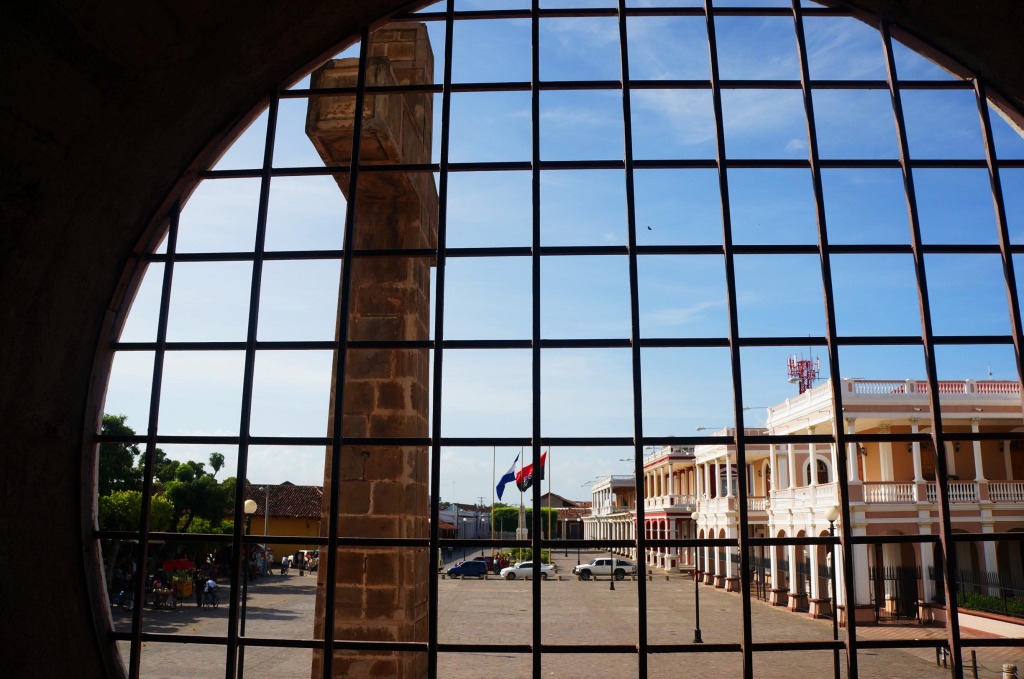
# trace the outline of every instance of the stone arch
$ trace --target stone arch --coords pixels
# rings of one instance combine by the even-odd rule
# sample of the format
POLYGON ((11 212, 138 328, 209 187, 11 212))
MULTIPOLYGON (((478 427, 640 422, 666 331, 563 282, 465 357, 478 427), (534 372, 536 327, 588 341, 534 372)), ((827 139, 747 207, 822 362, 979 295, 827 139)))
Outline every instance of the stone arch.
MULTIPOLYGON (((827 484, 834 480, 832 472, 831 463, 819 454, 817 462, 817 471, 816 484, 827 484)), ((802 470, 802 477, 805 485, 810 485, 810 467, 811 461, 808 457, 804 462, 802 470)))
MULTIPOLYGON (((186 36, 177 36, 182 42, 180 54, 163 51, 172 61, 159 69, 164 75, 157 85, 170 85, 183 102, 174 114, 182 119, 179 125, 159 114, 162 103, 145 104, 128 96, 116 104, 102 92, 82 105, 115 109, 99 116, 93 109, 73 113, 83 121, 62 130, 66 135, 49 135, 47 116, 25 115, 20 117, 40 126, 39 140, 25 139, 16 153, 23 154, 25 173, 18 180, 33 191, 14 200, 17 225, 11 242, 25 242, 28 252, 42 261, 86 263, 95 271, 70 283, 48 273, 34 274, 19 266, 20 279, 6 278, 4 289, 13 317, 32 318, 31 291, 44 289, 54 308, 68 311, 64 324, 41 331, 21 327, 3 347, 14 347, 10 383, 33 386, 22 393, 17 411, 10 401, 10 421, 16 420, 18 411, 33 413, 26 423, 17 427, 10 447, 26 449, 46 430, 45 444, 58 460, 57 471, 44 482, 29 471, 17 471, 9 504, 27 507, 45 485, 52 497, 61 498, 50 507, 41 508, 37 517, 17 529, 9 546, 13 553, 27 552, 38 535, 60 526, 73 527, 84 513, 78 503, 81 493, 78 443, 88 431, 80 422, 86 409, 83 391, 94 346, 80 346, 99 334, 109 291, 116 286, 123 262, 136 240, 137 228, 151 216, 167 187, 175 182, 181 167, 203 165, 195 160, 196 150, 209 139, 224 140, 222 132, 253 99, 251 92, 268 92, 277 84, 282 67, 289 73, 328 50, 338 31, 349 36, 370 18, 348 3, 319 3, 307 14, 316 20, 299 21, 283 9, 261 12, 259 17, 245 17, 240 4, 228 2, 207 20, 235 64, 217 63, 214 56, 197 67, 189 56, 203 51, 186 36), (263 66, 253 53, 251 37, 269 28, 287 27, 296 44, 283 50, 286 63, 263 66), (110 160, 97 153, 81 153, 82 161, 69 158, 69 167, 42 172, 38 167, 64 148, 61 136, 92 149, 111 147, 110 160), (112 132, 133 117, 144 120, 164 138, 158 147, 151 142, 158 134, 112 132), (61 378, 72 386, 69 395, 56 401, 52 389, 42 390, 32 384, 55 384, 61 378), (73 220, 60 203, 79 205, 92 204, 73 220), (54 368, 40 367, 31 357, 52 355, 54 368), (89 238, 74 235, 68 225, 78 221, 89 238), (129 187, 114 198, 109 187, 125 185, 119 179, 127 180, 129 187), (88 201, 59 201, 65 195, 90 197, 88 201), (169 151, 176 145, 180 150, 164 158, 153 151, 169 151), (136 107, 152 115, 123 115, 136 107), (91 173, 80 172, 80 161, 95 168, 91 173), (194 114, 198 108, 209 114, 209 119, 194 114), (124 201, 123 195, 139 196, 137 201, 124 201), (102 247, 111 251, 106 257, 98 253, 102 247), (155 170, 137 171, 152 164, 155 170)), ((60 658, 32 658, 32 670, 41 675, 63 676, 80 669, 87 676, 104 672, 97 646, 87 613, 91 604, 78 578, 52 578, 54 600, 71 602, 69 619, 60 630, 67 631, 68 649, 83 649, 60 658)), ((83 570, 81 540, 57 530, 54 562, 77 573, 83 570)), ((70 21, 62 53, 75 54, 92 43, 95 29, 70 21)), ((168 20, 134 7, 118 20, 120 26, 153 22, 157 27, 168 20)), ((12 597, 12 614, 29 616, 38 604, 35 596, 28 592, 12 597)), ((947 45, 964 35, 954 28, 938 32, 935 39, 947 45)), ((372 9, 381 17, 406 3, 382 1, 372 9)), ((106 80, 105 66, 97 64, 95 73, 80 73, 85 82, 106 80)), ((11 674, 28 676, 27 660, 15 657, 11 674)), ((109 35, 111 52, 120 54, 126 49, 114 34, 109 35)), ((22 259, 25 250, 12 248, 4 264, 22 259)), ((915 26, 913 9, 890 10, 910 15, 903 25, 915 26)), ((989 29, 982 30, 985 44, 999 46, 989 29)), ((144 49, 150 50, 165 37, 159 30, 144 49)), ((14 26, 31 25, 32 18, 14 17, 14 26)), ((22 30, 25 35, 47 35, 43 30, 22 30)), ((134 60, 121 57, 110 62, 124 65, 134 60)), ((982 68, 999 70, 996 58, 982 68)), ((962 51, 968 62, 979 51, 962 51)), ((927 20, 918 34, 930 35, 927 20)), ((103 26, 107 16, 98 16, 94 25, 103 26)), ((61 51, 43 53, 63 60, 61 51)), ((129 81, 144 81, 135 71, 129 81)), ((872 6, 872 2, 855 2, 859 7, 872 6)), ((39 649, 53 640, 40 640, 39 649)), ((1016 92, 1012 83, 1003 91, 1016 92)), ((30 95, 18 99, 46 99, 30 95)))

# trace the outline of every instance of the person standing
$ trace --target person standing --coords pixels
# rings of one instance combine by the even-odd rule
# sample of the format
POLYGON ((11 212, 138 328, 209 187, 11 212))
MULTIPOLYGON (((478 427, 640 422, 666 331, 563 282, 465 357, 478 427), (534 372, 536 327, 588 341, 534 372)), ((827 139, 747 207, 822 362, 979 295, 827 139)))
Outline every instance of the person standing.
POLYGON ((197 607, 202 607, 203 589, 203 581, 198 568, 193 570, 192 577, 193 588, 196 600, 197 607))
POLYGON ((305 555, 300 553, 298 560, 299 564, 298 565, 300 576, 304 576, 306 569, 306 564, 305 555))

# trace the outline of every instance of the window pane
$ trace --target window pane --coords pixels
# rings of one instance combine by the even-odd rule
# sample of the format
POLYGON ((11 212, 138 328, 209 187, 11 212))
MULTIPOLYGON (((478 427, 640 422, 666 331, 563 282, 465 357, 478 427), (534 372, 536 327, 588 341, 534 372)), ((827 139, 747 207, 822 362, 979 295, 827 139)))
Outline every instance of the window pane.
POLYGON ((770 170, 744 170, 728 170, 733 242, 740 244, 763 243, 788 244, 816 244, 818 239, 816 217, 810 171, 802 170, 774 169, 770 170))
POLYGON ((541 236, 543 245, 602 245, 625 244, 627 240, 625 177, 621 171, 604 170, 560 171, 546 171, 541 174, 541 236))
POLYGON ((802 99, 799 92, 779 90, 727 90, 722 93, 723 120, 727 155, 731 158, 807 158, 807 136, 802 99))

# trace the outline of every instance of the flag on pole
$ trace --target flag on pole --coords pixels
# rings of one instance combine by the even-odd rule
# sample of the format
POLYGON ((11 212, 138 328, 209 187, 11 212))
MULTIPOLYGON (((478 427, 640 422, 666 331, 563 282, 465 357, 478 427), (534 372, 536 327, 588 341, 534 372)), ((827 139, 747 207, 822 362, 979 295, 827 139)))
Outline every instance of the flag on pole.
MULTIPOLYGON (((515 476, 515 480, 518 488, 523 492, 529 489, 535 480, 534 475, 533 463, 523 467, 515 476)), ((547 452, 543 452, 540 458, 540 470, 537 480, 544 480, 544 470, 547 452)))
POLYGON ((499 479, 496 488, 497 496, 500 501, 503 495, 504 489, 507 483, 515 481, 517 477, 516 468, 516 464, 519 458, 519 453, 517 453, 516 457, 508 471, 499 479))

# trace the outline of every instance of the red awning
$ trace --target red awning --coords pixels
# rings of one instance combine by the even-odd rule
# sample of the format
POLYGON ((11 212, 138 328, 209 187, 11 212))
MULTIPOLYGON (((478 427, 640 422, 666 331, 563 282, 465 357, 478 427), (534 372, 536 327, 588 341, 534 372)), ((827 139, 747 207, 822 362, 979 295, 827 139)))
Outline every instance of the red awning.
POLYGON ((187 558, 181 558, 163 562, 163 571, 184 570, 191 570, 195 568, 195 565, 193 561, 187 558))

